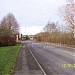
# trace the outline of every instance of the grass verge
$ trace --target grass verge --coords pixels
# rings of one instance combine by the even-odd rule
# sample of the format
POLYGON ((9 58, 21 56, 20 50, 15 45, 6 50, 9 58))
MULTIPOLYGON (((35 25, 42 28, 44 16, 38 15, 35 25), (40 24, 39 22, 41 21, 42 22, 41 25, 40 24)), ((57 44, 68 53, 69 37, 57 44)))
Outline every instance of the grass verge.
POLYGON ((20 44, 16 44, 15 46, 12 46, 0 47, 0 75, 11 75, 13 73, 14 69, 17 56, 20 48, 20 44))

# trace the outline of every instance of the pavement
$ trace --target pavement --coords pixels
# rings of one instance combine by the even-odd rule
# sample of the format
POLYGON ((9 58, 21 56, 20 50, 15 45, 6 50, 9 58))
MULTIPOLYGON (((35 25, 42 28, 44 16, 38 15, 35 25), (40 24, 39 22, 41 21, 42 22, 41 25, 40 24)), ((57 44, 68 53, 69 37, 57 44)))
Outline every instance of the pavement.
POLYGON ((39 62, 46 73, 48 75, 75 75, 75 49, 74 48, 60 47, 54 46, 46 45, 43 43, 36 43, 32 41, 26 41, 26 43, 28 47, 29 49, 30 47, 30 49, 33 53, 38 61, 39 62))
POLYGON ((26 46, 24 42, 22 42, 22 46, 19 53, 18 57, 17 57, 15 70, 13 75, 44 75, 42 71, 37 63, 33 57, 29 52, 27 48, 26 50, 26 46), (27 52, 27 53, 26 54, 26 52, 27 52))

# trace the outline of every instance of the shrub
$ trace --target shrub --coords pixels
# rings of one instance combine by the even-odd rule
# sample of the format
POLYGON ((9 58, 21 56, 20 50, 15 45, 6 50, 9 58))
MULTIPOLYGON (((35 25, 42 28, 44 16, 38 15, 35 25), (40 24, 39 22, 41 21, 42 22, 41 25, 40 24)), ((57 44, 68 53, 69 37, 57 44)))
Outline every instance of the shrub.
POLYGON ((0 46, 3 46, 14 45, 16 44, 16 36, 14 35, 10 36, 8 36, 0 37, 0 46))

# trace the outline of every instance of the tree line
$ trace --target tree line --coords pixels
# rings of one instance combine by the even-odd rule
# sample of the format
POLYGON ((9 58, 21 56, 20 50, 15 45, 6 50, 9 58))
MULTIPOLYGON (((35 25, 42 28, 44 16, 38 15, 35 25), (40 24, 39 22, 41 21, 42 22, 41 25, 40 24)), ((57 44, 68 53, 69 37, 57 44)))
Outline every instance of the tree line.
POLYGON ((60 10, 61 11, 61 15, 63 18, 67 26, 62 25, 64 26, 63 28, 61 24, 60 26, 62 27, 59 27, 59 23, 58 22, 54 22, 48 21, 48 22, 44 28, 43 31, 44 29, 44 31, 35 35, 36 40, 41 41, 55 43, 64 44, 71 45, 75 45, 75 4, 74 0, 71 1, 67 4, 63 6, 60 10))
POLYGON ((15 45, 16 43, 16 34, 20 33, 19 32, 19 25, 17 21, 12 13, 7 14, 4 18, 3 16, 3 18, 0 22, 0 46, 9 45, 15 45))

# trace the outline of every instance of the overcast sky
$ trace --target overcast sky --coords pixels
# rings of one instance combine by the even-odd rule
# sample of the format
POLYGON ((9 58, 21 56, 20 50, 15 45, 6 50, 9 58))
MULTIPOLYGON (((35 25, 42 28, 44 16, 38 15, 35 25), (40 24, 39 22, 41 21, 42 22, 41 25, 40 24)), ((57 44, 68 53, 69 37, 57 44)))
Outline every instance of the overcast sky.
POLYGON ((59 12, 58 14, 59 10, 59 7, 63 6, 66 2, 66 0, 0 0, 0 20, 10 12, 11 13, 15 16, 17 20, 20 25, 20 30, 22 34, 35 34, 41 31, 42 29, 46 24, 48 20, 55 21, 59 21, 59 12))

